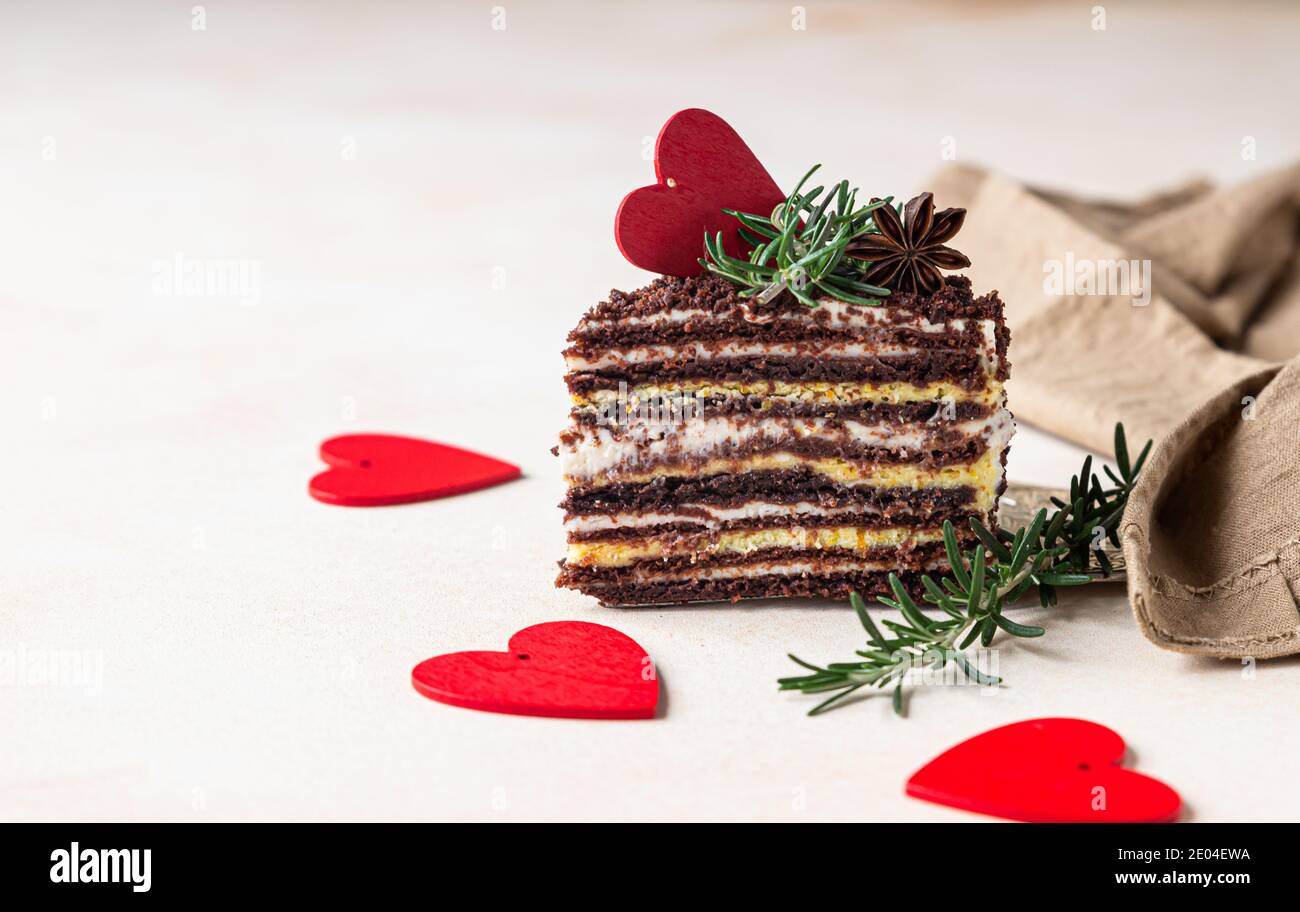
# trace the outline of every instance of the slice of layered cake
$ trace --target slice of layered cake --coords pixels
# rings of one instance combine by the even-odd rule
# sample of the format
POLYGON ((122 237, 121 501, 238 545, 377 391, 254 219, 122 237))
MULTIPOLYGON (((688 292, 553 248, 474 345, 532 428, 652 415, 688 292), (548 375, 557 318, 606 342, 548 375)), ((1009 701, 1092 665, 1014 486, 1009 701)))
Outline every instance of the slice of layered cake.
POLYGON ((746 260, 727 255, 720 242, 707 242, 702 276, 660 278, 631 293, 613 292, 571 331, 565 355, 573 419, 558 448, 569 492, 562 503, 569 547, 557 582, 618 606, 748 598, 884 593, 891 570, 911 589, 921 572, 946 568, 942 523, 950 519, 962 537, 970 536, 970 516, 992 526, 1013 422, 1005 404, 1008 335, 998 294, 974 295, 969 280, 940 273, 969 261, 943 244, 961 227, 961 210, 935 211, 927 193, 898 211, 882 200, 857 209, 846 184, 838 184, 819 205, 816 194, 794 194, 769 216, 739 214, 751 252, 746 260))

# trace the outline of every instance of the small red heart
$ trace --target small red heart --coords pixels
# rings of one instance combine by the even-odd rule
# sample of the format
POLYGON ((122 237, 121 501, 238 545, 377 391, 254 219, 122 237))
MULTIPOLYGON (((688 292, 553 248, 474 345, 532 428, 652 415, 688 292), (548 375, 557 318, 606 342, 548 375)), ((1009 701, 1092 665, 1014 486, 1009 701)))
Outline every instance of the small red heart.
POLYGON ((660 692, 654 668, 644 649, 629 637, 607 626, 584 622, 566 621, 537 624, 519 631, 510 638, 508 652, 458 652, 427 659, 412 670, 412 685, 425 697, 448 704, 487 711, 525 715, 593 719, 652 719, 660 692))
POLYGON ((685 277, 699 274, 705 233, 723 232, 724 249, 733 256, 747 256, 748 248, 737 232, 740 223, 722 212, 723 207, 767 216, 786 196, 738 134, 719 116, 694 107, 676 113, 665 123, 656 141, 654 166, 657 183, 632 191, 623 200, 616 215, 615 238, 620 251, 633 265, 657 273, 685 277))
POLYGON ((1178 794, 1159 780, 1119 766, 1125 752, 1125 741, 1114 731, 1096 723, 1072 718, 1045 718, 1019 722, 982 733, 949 749, 915 773, 907 782, 906 794, 920 799, 1003 818, 1028 822, 1054 822, 1161 823, 1176 820, 1182 802, 1178 794))
POLYGON ((321 444, 320 458, 332 467, 310 479, 309 490, 311 496, 326 503, 350 506, 378 506, 408 503, 464 493, 515 479, 522 474, 517 466, 473 452, 416 438, 378 434, 359 434, 334 437, 321 444))

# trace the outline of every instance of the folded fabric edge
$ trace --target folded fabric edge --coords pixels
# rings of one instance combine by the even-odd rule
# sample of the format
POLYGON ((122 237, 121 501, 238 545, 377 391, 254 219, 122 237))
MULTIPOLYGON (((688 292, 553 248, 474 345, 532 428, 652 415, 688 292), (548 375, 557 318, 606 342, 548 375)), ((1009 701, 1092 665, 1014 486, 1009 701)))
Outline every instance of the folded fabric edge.
POLYGON ((1300 539, 1289 541, 1274 550, 1257 555, 1250 564, 1208 586, 1192 586, 1148 570, 1150 550, 1146 532, 1154 517, 1164 485, 1189 439, 1195 439, 1231 410, 1235 410, 1244 395, 1258 395, 1281 369, 1273 366, 1244 378, 1212 396, 1157 443, 1131 496, 1119 531, 1127 569, 1128 592, 1137 624, 1148 640, 1166 650, 1223 658, 1275 658, 1300 652, 1300 606, 1283 570, 1283 565, 1300 566, 1300 539), (1290 609, 1296 621, 1293 629, 1268 634, 1244 632, 1240 635, 1201 636, 1193 633, 1201 612, 1213 606, 1218 617, 1230 614, 1223 603, 1248 599, 1254 609, 1261 598, 1290 609), (1176 631, 1169 620, 1181 620, 1176 631))

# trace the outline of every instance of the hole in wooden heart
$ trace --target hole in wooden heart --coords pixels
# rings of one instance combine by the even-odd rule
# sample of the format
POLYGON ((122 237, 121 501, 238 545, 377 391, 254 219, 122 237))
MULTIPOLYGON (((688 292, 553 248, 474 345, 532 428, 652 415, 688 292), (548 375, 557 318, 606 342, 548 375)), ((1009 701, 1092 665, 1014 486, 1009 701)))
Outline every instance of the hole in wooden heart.
POLYGON ((363 459, 360 463, 360 468, 371 468, 371 461, 367 459, 363 459))
POLYGON ((521 653, 517 654, 517 658, 521 660, 526 660, 530 659, 530 655, 521 653))
POLYGON ((1082 771, 1087 771, 1091 769, 1090 764, 1086 763, 1078 763, 1078 769, 1082 771))

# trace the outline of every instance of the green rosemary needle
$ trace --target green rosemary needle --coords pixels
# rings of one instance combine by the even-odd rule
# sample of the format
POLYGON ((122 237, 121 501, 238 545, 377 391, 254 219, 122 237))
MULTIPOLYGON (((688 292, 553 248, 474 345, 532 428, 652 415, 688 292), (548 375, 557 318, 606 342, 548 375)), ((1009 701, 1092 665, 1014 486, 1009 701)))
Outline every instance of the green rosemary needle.
POLYGON ((704 233, 705 256, 699 261, 705 268, 742 287, 739 294, 763 305, 787 293, 809 307, 818 307, 817 297, 825 294, 850 303, 877 304, 890 290, 861 281, 870 264, 844 255, 851 242, 867 234, 878 233, 871 213, 892 201, 891 197, 858 207, 856 203, 857 188, 850 188, 847 179, 828 189, 821 185, 804 193, 803 187, 820 165, 814 165, 801 180, 793 193, 766 215, 722 210, 740 222, 739 235, 751 249, 747 261, 728 255, 723 248, 721 231, 712 237, 704 233))
POLYGON ((1090 562, 1094 556, 1103 575, 1109 576, 1113 568, 1102 549, 1105 539, 1118 546, 1118 529, 1125 505, 1153 443, 1148 441, 1135 461, 1131 462, 1122 424, 1116 424, 1114 446, 1119 474, 1103 469, 1114 485, 1106 488, 1092 469, 1091 455, 1071 481, 1069 502, 1053 498, 1056 511, 1039 510, 1028 526, 1015 531, 990 530, 972 516, 970 523, 978 542, 973 549, 963 549, 951 522, 944 523, 943 538, 951 572, 937 581, 927 574, 921 576, 923 608, 893 572, 888 576, 892 597, 878 596, 878 602, 901 613, 901 621, 881 619, 886 635, 873 621, 862 598, 854 591, 849 601, 867 635, 867 647, 856 652, 858 660, 818 666, 789 655, 790 659, 811 673, 778 679, 779 689, 831 695, 810 710, 809 715, 821 714, 861 688, 892 689, 893 710, 902 716, 904 679, 911 669, 939 669, 951 663, 970 680, 982 685, 998 685, 1001 679, 981 672, 965 651, 977 641, 987 647, 999 631, 1015 637, 1028 638, 1044 635, 1041 627, 1018 624, 1005 617, 1002 611, 1036 585, 1042 606, 1056 605, 1058 588, 1087 584, 1090 562), (926 613, 938 610, 938 618, 926 613))

